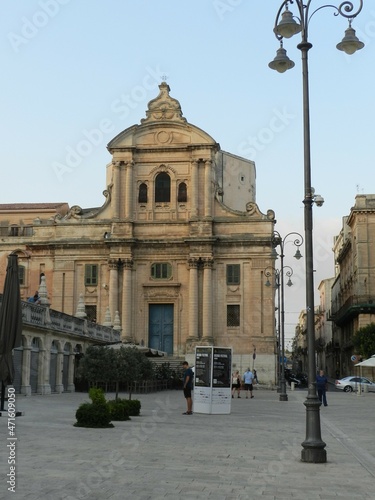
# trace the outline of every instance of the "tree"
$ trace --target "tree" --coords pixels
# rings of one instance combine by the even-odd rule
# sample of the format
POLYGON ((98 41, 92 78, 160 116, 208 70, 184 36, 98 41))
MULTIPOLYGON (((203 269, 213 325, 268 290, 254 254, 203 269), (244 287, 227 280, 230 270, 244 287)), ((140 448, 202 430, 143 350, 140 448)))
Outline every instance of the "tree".
POLYGON ((356 352, 362 356, 366 359, 372 356, 375 352, 375 323, 371 323, 366 326, 361 328, 357 331, 353 337, 353 344, 356 352))
POLYGON ((111 348, 99 346, 90 346, 81 360, 79 368, 79 375, 95 385, 99 383, 109 383, 111 382, 116 384, 116 401, 118 397, 120 383, 124 383, 128 385, 129 393, 129 399, 131 399, 132 391, 135 382, 143 380, 150 380, 154 375, 154 370, 151 361, 147 358, 135 347, 121 347, 117 350, 111 348))
POLYGON ((117 374, 116 379, 116 401, 118 398, 118 388, 120 382, 127 383, 129 392, 129 399, 131 399, 132 392, 132 388, 135 382, 142 380, 150 380, 153 376, 154 373, 153 366, 150 360, 143 355, 136 347, 122 347, 115 353, 117 354, 116 365, 117 374))
POLYGON ((116 372, 115 369, 115 361, 114 350, 107 347, 99 346, 89 346, 87 349, 85 354, 80 361, 78 372, 79 377, 87 379, 91 384, 96 385, 99 383, 108 383, 114 380, 116 372))

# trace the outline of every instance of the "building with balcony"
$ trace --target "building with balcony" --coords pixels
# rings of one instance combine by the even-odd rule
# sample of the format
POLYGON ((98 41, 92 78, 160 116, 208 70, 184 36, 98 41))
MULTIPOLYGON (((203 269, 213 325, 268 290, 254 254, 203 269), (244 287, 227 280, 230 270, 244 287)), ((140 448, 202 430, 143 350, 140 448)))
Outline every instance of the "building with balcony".
POLYGON ((319 306, 315 311, 316 316, 315 329, 315 345, 317 356, 317 367, 324 370, 328 376, 335 377, 336 375, 336 361, 332 342, 333 338, 332 333, 332 323, 329 318, 331 307, 331 288, 334 281, 333 277, 321 281, 318 287, 320 302, 319 306))
POLYGON ((340 234, 335 237, 334 244, 334 251, 336 270, 336 275, 332 287, 332 301, 330 317, 333 323, 333 346, 336 351, 338 369, 340 376, 351 375, 354 370, 351 356, 355 354, 353 346, 353 337, 359 329, 375 321, 375 195, 363 195, 356 195, 355 204, 351 209, 349 215, 343 218, 343 226, 340 234))

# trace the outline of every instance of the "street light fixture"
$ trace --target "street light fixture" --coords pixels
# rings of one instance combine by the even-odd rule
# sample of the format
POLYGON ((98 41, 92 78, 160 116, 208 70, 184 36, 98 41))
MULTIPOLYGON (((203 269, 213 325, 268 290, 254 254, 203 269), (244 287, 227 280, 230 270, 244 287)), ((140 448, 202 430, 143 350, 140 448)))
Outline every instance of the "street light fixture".
POLYGON ((302 40, 296 47, 301 51, 302 61, 303 103, 304 168, 304 218, 306 265, 306 303, 307 325, 308 365, 308 394, 305 402, 306 410, 306 438, 302 445, 301 461, 312 463, 325 463, 327 459, 325 445, 321 438, 320 419, 320 402, 317 397, 316 391, 315 342, 314 308, 313 244, 313 228, 312 207, 314 202, 320 207, 324 201, 320 196, 315 194, 311 186, 310 122, 308 63, 308 51, 312 48, 312 44, 308 41, 308 30, 310 21, 315 13, 325 8, 333 8, 336 16, 340 15, 348 20, 349 26, 342 41, 336 47, 350 55, 364 47, 363 42, 359 41, 352 26, 353 19, 361 12, 363 5, 363 0, 359 0, 359 6, 356 12, 352 2, 344 1, 337 7, 333 5, 322 5, 310 14, 311 0, 284 0, 281 5, 276 16, 274 31, 276 37, 279 41, 281 47, 277 52, 276 58, 269 64, 270 68, 282 73, 295 65, 289 58, 282 44, 284 38, 289 38, 300 31, 302 40), (295 17, 290 12, 288 6, 295 4, 299 15, 295 17))
POLYGON ((270 287, 272 284, 270 278, 273 274, 275 277, 275 289, 277 290, 278 300, 277 312, 278 318, 277 325, 277 372, 278 392, 280 393, 279 400, 282 401, 287 401, 288 397, 286 393, 285 370, 284 359, 285 361, 285 321, 284 298, 284 281, 281 286, 281 276, 285 274, 288 278, 286 285, 290 288, 293 284, 290 277, 293 275, 293 269, 289 266, 284 266, 282 263, 282 269, 278 269, 268 266, 264 271, 265 276, 267 279, 265 286, 270 287))
MULTIPOLYGON (((285 368, 285 319, 284 296, 284 275, 288 276, 287 286, 292 286, 291 277, 293 273, 291 266, 284 266, 284 250, 285 244, 290 237, 294 236, 293 244, 298 248, 294 256, 298 261, 302 256, 299 248, 303 243, 303 238, 299 233, 293 232, 288 233, 283 239, 278 231, 274 231, 271 238, 271 241, 274 248, 280 247, 280 270, 275 270, 276 286, 280 285, 281 294, 278 296, 281 297, 281 304, 279 308, 281 307, 281 319, 280 323, 281 329, 281 368, 280 391, 279 401, 288 401, 288 397, 286 391, 285 368)), ((268 276, 267 273, 264 275, 268 276)))

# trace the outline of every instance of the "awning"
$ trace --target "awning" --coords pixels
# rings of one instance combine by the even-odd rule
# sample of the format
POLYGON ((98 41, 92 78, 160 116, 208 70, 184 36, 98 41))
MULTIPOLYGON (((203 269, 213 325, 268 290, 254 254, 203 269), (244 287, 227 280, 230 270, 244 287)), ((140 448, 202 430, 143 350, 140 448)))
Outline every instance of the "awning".
POLYGON ((375 367, 375 355, 372 356, 372 357, 366 360, 356 364, 355 366, 375 367))
POLYGON ((120 349, 121 347, 128 348, 136 348, 140 351, 145 354, 146 357, 160 357, 167 356, 167 352, 162 351, 144 346, 139 345, 130 343, 119 343, 115 344, 111 344, 107 346, 113 349, 120 349))

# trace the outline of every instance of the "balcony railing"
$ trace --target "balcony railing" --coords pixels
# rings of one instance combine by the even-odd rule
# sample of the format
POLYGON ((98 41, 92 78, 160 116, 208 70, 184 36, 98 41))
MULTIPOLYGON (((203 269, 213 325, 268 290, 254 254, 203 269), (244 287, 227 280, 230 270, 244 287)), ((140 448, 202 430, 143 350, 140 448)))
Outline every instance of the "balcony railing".
MULTIPOLYGON (((103 326, 87 320, 68 315, 45 306, 22 301, 22 320, 25 325, 33 326, 45 330, 72 334, 81 337, 85 337, 100 343, 116 343, 120 341, 120 332, 109 327, 103 326)), ((0 307, 2 303, 2 294, 0 294, 0 307)))
POLYGON ((337 305, 333 302, 330 317, 338 326, 343 324, 347 321, 354 317, 358 316, 360 314, 375 314, 375 297, 372 295, 361 295, 359 296, 352 296, 347 299, 343 305, 337 305))

